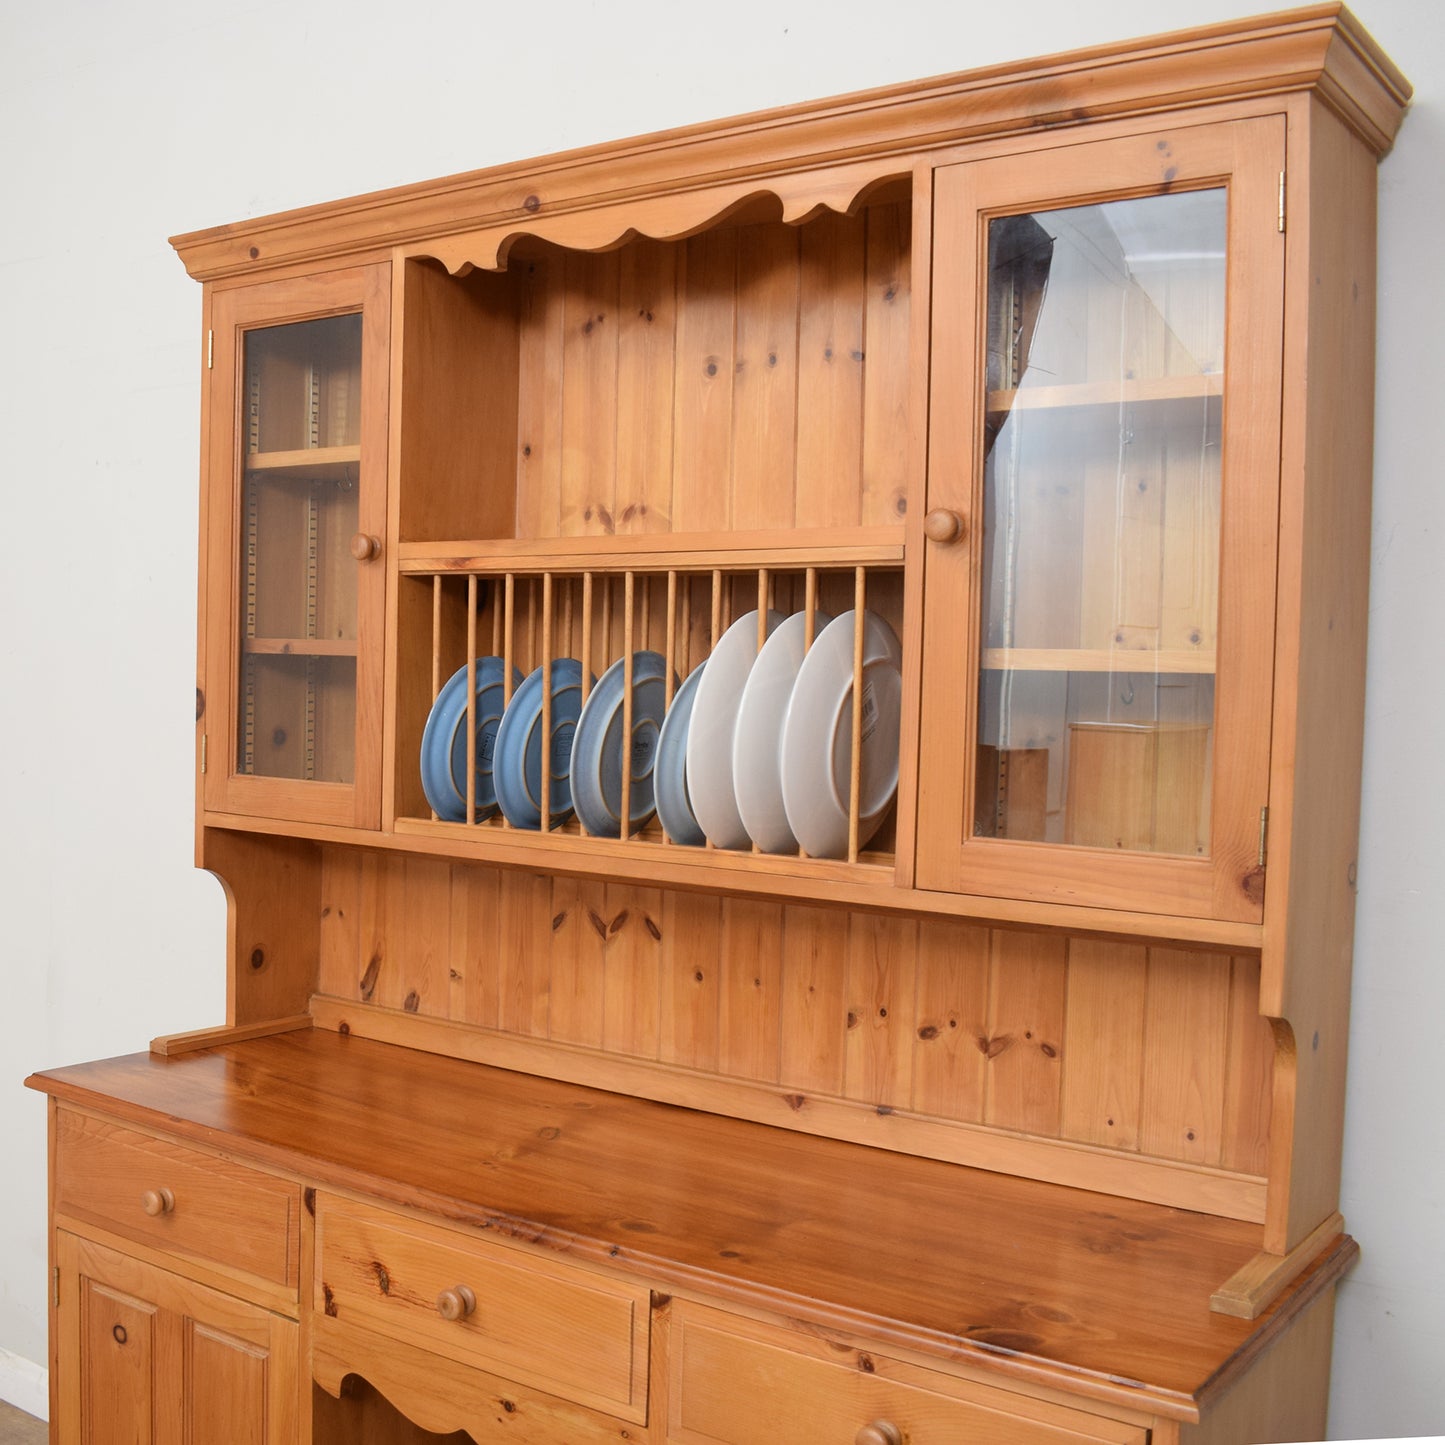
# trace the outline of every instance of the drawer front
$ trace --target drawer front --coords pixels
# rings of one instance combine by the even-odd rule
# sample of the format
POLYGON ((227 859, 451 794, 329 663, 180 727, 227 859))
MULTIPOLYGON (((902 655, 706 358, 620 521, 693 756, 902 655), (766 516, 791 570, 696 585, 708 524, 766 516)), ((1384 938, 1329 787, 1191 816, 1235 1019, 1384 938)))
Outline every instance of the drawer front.
POLYGON ((1079 1445, 1144 1445, 1148 1433, 1141 1427, 934 1372, 810 1336, 742 1320, 697 1306, 679 1305, 675 1316, 668 1440, 683 1445, 775 1445, 781 1441, 807 1440, 813 1445, 1079 1445))
POLYGON ((646 1289, 476 1237, 459 1230, 322 1194, 316 1201, 317 1239, 314 1309, 343 1323, 357 1325, 638 1424, 645 1422, 650 1295, 646 1289))
POLYGON ((59 1110, 56 1123, 56 1210, 60 1213, 169 1252, 199 1259, 295 1290, 298 1283, 300 1186, 187 1146, 69 1110, 59 1110))

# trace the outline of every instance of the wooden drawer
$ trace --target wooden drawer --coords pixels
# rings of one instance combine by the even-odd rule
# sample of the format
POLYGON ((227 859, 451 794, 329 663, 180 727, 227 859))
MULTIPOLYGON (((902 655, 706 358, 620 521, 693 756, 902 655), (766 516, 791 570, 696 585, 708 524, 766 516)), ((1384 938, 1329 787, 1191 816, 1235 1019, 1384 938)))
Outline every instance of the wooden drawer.
POLYGON ((636 1423, 645 1422, 650 1291, 447 1227, 324 1194, 317 1198, 315 1310, 344 1323, 363 1326, 395 1339, 636 1423), (449 1291, 454 1302, 469 1291, 469 1310, 458 1318, 445 1318, 438 1301, 449 1291))
POLYGON ((56 1213, 108 1229, 129 1239, 286 1287, 294 1292, 298 1284, 300 1186, 193 1148, 64 1108, 56 1113, 56 1213))
POLYGON ((1145 1428, 928 1370, 815 1337, 739 1319, 695 1305, 679 1304, 675 1313, 668 1439, 681 1445, 776 1445, 777 1441, 806 1440, 813 1445, 1006 1445, 1145 1445, 1145 1428))

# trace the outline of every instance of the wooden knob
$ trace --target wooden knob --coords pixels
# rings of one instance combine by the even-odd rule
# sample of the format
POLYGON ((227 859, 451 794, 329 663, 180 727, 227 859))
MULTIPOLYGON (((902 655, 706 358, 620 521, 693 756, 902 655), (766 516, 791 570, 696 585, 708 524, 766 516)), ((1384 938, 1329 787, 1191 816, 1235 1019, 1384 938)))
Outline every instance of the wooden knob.
POLYGON ((928 512, 923 523, 925 535, 932 541, 941 545, 949 545, 959 540, 964 534, 964 521, 961 515, 953 510, 940 508, 928 512))
POLYGON ((880 1419, 869 1423, 860 1428, 855 1438, 855 1445, 903 1445, 903 1436, 898 1427, 889 1421, 880 1419))
POLYGON ((442 1292, 437 1296, 436 1307, 440 1315, 446 1320, 455 1321, 462 1319, 473 1312, 476 1306, 476 1297, 474 1291, 468 1286, 460 1284, 442 1292))
POLYGON ((353 537, 350 546, 351 553, 357 561, 362 562, 373 560, 381 554, 381 544, 379 538, 358 531, 353 537))
POLYGON ((141 1197, 142 1206, 147 1216, 158 1217, 174 1210, 175 1200, 172 1191, 168 1188, 146 1190, 141 1197))

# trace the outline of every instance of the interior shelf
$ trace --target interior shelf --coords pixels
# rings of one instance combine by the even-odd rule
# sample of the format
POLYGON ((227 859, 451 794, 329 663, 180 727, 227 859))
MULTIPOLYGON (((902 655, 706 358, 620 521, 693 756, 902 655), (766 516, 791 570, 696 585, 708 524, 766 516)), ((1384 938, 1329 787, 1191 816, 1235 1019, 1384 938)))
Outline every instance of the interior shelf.
POLYGON ((983 651, 982 666, 988 671, 1128 673, 1158 675, 1186 674, 1211 675, 1217 671, 1217 658, 1214 649, 1194 651, 1175 649, 1165 650, 1078 648, 988 648, 983 651))
POLYGON ((242 649, 245 654, 271 656, 353 657, 358 656, 358 644, 355 638, 300 638, 268 637, 264 638, 247 638, 243 640, 242 649))
POLYGON ((360 464, 360 445, 351 445, 250 453, 246 456, 244 464, 247 472, 269 471, 278 472, 311 473, 346 464, 360 464))
POLYGON ((1200 374, 1048 386, 1032 386, 990 391, 987 398, 987 410, 990 414, 1018 410, 1039 410, 1174 402, 1222 398, 1224 382, 1223 373, 1200 374))

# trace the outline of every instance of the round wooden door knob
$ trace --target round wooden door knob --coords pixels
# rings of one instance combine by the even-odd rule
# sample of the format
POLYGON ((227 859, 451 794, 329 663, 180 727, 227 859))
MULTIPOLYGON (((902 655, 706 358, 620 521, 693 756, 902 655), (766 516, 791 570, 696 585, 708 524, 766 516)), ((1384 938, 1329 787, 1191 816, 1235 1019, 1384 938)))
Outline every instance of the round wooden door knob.
POLYGON ((174 1196, 170 1188, 163 1188, 146 1190, 141 1197, 142 1208, 148 1216, 158 1217, 173 1211, 175 1204, 174 1196))
POLYGON ((932 541, 941 545, 949 545, 959 540, 964 534, 964 518, 957 512, 949 509, 939 508, 928 512, 923 523, 925 535, 932 541))
POLYGON ((360 562, 375 560, 381 554, 381 543, 378 538, 358 531, 352 538, 350 548, 353 557, 360 562))
POLYGON ((476 1307, 476 1297, 474 1291, 466 1285, 458 1285, 441 1292, 437 1298, 436 1307, 440 1315, 445 1319, 451 1321, 461 1320, 472 1313, 476 1307))
POLYGON ((860 1428, 855 1438, 855 1445, 903 1445, 903 1436, 898 1427, 889 1421, 880 1419, 869 1423, 860 1428))

